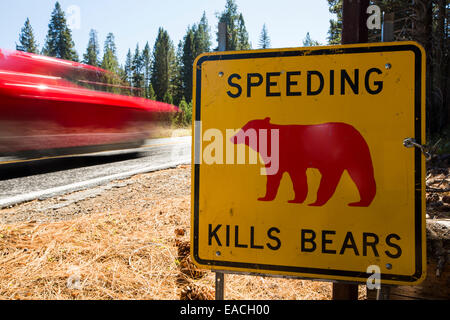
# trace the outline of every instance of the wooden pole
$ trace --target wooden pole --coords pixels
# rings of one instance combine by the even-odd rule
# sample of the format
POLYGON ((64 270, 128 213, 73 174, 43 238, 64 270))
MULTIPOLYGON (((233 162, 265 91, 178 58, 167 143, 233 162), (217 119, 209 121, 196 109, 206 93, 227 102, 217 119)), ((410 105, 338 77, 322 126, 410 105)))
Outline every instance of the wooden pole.
POLYGON ((368 40, 368 35, 367 22, 368 16, 366 11, 369 6, 369 0, 343 0, 343 10, 342 33, 342 44, 361 43, 366 43, 368 40))
POLYGON ((394 41, 394 24, 395 14, 393 13, 385 13, 384 15, 382 33, 382 42, 389 42, 394 41))
MULTIPOLYGON (((366 11, 369 5, 369 0, 343 0, 342 43, 342 44, 361 43, 366 43, 368 40, 368 36, 367 21, 368 17, 366 11)), ((358 300, 358 285, 356 284, 333 283, 333 293, 332 300, 358 300)))
POLYGON ((218 51, 226 51, 227 41, 227 24, 224 22, 219 22, 219 32, 218 47, 218 51))
POLYGON ((358 285, 356 284, 334 283, 333 282, 332 295, 332 299, 335 300, 358 300, 358 285))
POLYGON ((390 286, 383 285, 383 286, 379 287, 381 288, 377 290, 376 300, 389 300, 390 292, 390 286))

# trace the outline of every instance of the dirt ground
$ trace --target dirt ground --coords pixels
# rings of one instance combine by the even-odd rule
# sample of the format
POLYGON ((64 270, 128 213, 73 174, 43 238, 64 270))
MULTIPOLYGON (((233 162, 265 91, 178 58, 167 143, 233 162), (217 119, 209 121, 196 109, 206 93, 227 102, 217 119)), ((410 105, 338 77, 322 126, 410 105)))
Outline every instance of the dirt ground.
MULTIPOLYGON (((190 211, 190 166, 181 166, 173 169, 138 175, 122 181, 116 181, 102 191, 86 194, 82 191, 72 194, 44 200, 38 200, 0 210, 0 299, 214 299, 214 273, 196 269, 189 260, 190 211)), ((226 275, 226 299, 331 299, 331 283, 314 281, 239 275, 226 275)), ((365 288, 360 285, 360 299, 365 298, 365 288)))

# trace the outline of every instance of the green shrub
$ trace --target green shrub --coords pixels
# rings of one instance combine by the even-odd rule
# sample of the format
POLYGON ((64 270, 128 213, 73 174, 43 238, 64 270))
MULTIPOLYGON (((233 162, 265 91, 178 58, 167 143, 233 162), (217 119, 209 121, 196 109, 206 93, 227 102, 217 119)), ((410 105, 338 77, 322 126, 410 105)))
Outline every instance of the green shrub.
POLYGON ((180 101, 179 107, 180 111, 173 116, 172 120, 172 124, 177 127, 186 127, 191 125, 192 121, 192 101, 189 103, 186 102, 184 98, 180 101))

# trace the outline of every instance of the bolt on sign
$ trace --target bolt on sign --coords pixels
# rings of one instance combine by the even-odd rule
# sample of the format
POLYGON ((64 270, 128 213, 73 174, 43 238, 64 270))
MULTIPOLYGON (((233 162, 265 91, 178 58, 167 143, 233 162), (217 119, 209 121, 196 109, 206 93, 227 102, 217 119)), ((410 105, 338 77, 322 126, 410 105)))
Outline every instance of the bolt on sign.
POLYGON ((425 195, 424 184, 425 160, 419 148, 406 148, 403 143, 407 138, 419 145, 425 143, 425 51, 415 42, 387 43, 210 53, 199 56, 194 65, 194 108, 192 192, 192 258, 201 267, 226 271, 363 282, 373 274, 368 272, 374 265, 380 271, 379 278, 382 284, 418 284, 425 276, 425 195))

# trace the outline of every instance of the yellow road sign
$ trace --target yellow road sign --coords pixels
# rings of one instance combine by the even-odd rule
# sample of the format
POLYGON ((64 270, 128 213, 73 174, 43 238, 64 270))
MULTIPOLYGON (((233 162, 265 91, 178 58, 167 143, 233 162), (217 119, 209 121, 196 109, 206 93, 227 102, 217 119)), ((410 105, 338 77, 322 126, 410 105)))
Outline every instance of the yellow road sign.
POLYGON ((425 163, 420 148, 407 148, 402 144, 407 137, 420 144, 425 144, 425 51, 414 42, 371 44, 209 53, 198 57, 194 65, 194 116, 192 168, 192 258, 199 266, 217 270, 365 282, 369 276, 387 284, 418 284, 425 276, 425 198, 424 183, 425 163))

